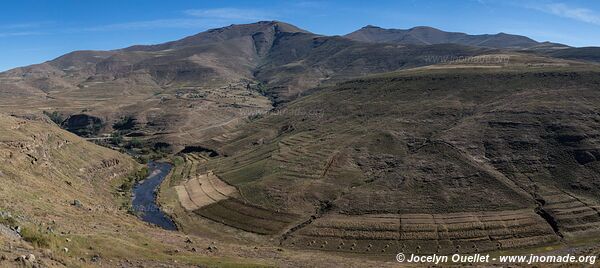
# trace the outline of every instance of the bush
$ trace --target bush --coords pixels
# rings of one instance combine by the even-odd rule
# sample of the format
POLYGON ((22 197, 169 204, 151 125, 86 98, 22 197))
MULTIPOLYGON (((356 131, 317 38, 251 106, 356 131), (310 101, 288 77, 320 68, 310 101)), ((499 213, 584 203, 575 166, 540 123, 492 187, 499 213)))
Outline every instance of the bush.
POLYGON ((184 164, 185 163, 184 159, 180 156, 174 156, 172 157, 171 158, 171 162, 172 162, 175 167, 176 165, 176 167, 184 164))
MULTIPOLYGON (((122 183, 117 189, 118 192, 131 194, 133 188, 136 183, 146 178, 149 174, 149 169, 146 167, 144 167, 129 175, 122 183)), ((121 203, 120 209, 127 210, 129 214, 133 212, 131 205, 131 199, 128 194, 126 199, 123 199, 121 203)))
POLYGON ((134 173, 128 176, 122 184, 120 185, 118 190, 121 192, 131 192, 132 188, 133 189, 134 184, 144 179, 149 175, 149 171, 148 167, 143 167, 134 173))
POLYGON ((113 133, 110 140, 111 144, 119 146, 123 141, 123 137, 119 134, 117 133, 113 133))
POLYGON ((0 224, 11 227, 18 225, 16 221, 13 217, 0 217, 0 224))
POLYGON ((136 124, 136 119, 131 116, 126 116, 122 118, 121 119, 121 120, 113 124, 113 129, 118 130, 129 130, 134 128, 136 124))
POLYGON ((50 247, 52 243, 52 239, 50 234, 45 233, 38 229, 28 228, 30 227, 24 227, 21 232, 21 235, 24 240, 32 244, 37 247, 42 247, 46 248, 50 247))
POLYGON ((124 146, 126 149, 138 149, 143 147, 143 146, 142 142, 138 139, 137 138, 133 138, 133 139, 126 143, 124 146))
POLYGON ((65 120, 61 114, 56 111, 54 111, 51 113, 46 111, 42 112, 52 121, 58 125, 61 125, 65 120))

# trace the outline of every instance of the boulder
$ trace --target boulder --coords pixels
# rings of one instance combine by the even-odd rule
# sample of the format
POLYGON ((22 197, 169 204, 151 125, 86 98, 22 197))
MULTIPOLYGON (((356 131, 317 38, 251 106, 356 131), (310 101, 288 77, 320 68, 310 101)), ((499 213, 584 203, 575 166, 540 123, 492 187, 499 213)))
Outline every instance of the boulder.
POLYGON ((75 199, 75 201, 74 199, 71 203, 71 205, 77 207, 81 207, 83 206, 80 200, 75 199))

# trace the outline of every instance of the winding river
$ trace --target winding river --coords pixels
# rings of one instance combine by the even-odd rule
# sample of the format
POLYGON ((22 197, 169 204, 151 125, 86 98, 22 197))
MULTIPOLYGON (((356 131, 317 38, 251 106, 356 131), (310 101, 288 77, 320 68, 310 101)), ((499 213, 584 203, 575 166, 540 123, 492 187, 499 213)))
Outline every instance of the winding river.
POLYGON ((161 183, 169 173, 172 167, 169 163, 149 162, 148 166, 149 170, 149 174, 146 179, 136 184, 133 191, 132 208, 140 218, 145 221, 156 225, 168 230, 177 230, 177 226, 175 224, 160 208, 157 204, 156 194, 161 183))

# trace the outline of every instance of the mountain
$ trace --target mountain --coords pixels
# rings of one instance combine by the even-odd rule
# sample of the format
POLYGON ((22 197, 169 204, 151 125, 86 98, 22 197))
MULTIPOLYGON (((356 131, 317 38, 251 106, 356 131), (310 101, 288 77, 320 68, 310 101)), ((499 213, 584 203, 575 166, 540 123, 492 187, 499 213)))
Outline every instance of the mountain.
MULTIPOLYGON (((456 32, 447 32, 434 28, 421 26, 408 29, 386 29, 369 25, 344 36, 348 38, 357 41, 377 43, 391 43, 421 45, 444 44, 448 43, 472 46, 507 49, 522 49, 531 48, 543 44, 524 36, 503 33, 493 34, 472 35, 456 32)), ((566 47, 560 44, 555 44, 555 46, 566 47)))
POLYGON ((116 131, 112 126, 130 117, 135 120, 128 130, 119 131, 125 135, 135 135, 151 142, 166 143, 180 149, 190 143, 222 134, 244 121, 249 115, 270 110, 273 105, 292 100, 308 90, 324 84, 339 82, 352 77, 432 64, 432 59, 444 57, 466 57, 490 52, 490 50, 457 45, 434 45, 428 46, 375 44, 353 41, 346 38, 315 35, 288 24, 275 21, 267 21, 250 24, 234 25, 208 31, 176 41, 156 45, 136 46, 110 51, 76 51, 44 63, 11 70, 0 74, 0 110, 10 113, 30 113, 37 110, 57 114, 58 123, 71 130, 86 130, 79 134, 95 136, 116 131))
POLYGON ((557 50, 553 50, 546 52, 546 55, 557 58, 586 61, 589 62, 593 62, 600 63, 600 47, 582 47, 580 48, 569 48, 557 50))
POLYGON ((365 77, 340 83, 289 103, 286 107, 256 119, 221 140, 208 145, 226 156, 197 165, 197 170, 212 170, 217 177, 240 190, 238 194, 216 204, 193 209, 193 213, 251 232, 263 232, 257 223, 267 212, 254 212, 240 204, 250 204, 271 209, 272 232, 280 234, 281 244, 296 248, 392 256, 398 252, 432 254, 470 253, 563 243, 569 245, 600 235, 600 216, 597 212, 600 162, 600 141, 598 109, 600 70, 597 66, 559 60, 536 64, 526 55, 504 67, 475 64, 445 64, 365 77), (239 210, 247 213, 243 222, 235 221, 239 210))
POLYGON ((442 255, 490 252, 568 252, 573 255, 593 255, 600 252, 600 216, 598 209, 600 202, 600 67, 595 63, 595 48, 574 49, 511 35, 472 36, 422 27, 406 30, 386 30, 370 26, 347 37, 317 35, 283 22, 267 21, 214 29, 175 41, 153 45, 141 45, 108 51, 76 51, 47 62, 0 73, 0 220, 0 266, 85 266, 90 265, 131 267, 263 266, 306 267, 344 266, 393 267, 397 252, 442 255), (128 213, 134 181, 157 177, 132 160, 145 162, 151 158, 173 164, 170 174, 152 193, 160 208, 176 223, 178 231, 163 230, 128 213))

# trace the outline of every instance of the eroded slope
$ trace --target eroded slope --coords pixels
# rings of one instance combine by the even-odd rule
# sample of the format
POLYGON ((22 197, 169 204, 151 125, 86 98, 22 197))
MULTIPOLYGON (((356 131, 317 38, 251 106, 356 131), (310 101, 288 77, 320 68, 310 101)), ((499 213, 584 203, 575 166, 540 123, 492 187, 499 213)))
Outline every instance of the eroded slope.
POLYGON ((600 81, 600 71, 594 66, 549 63, 476 67, 447 65, 436 68, 425 68, 345 82, 292 103, 284 110, 264 116, 225 139, 215 139, 212 145, 228 157, 208 162, 206 166, 222 179, 238 187, 244 201, 270 209, 303 215, 307 221, 281 229, 282 243, 292 246, 372 253, 389 252, 388 247, 417 252, 469 252, 516 248, 598 237, 600 222, 597 192, 600 186, 598 167, 598 104, 600 81))

